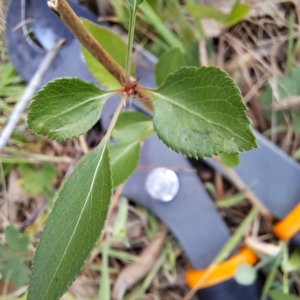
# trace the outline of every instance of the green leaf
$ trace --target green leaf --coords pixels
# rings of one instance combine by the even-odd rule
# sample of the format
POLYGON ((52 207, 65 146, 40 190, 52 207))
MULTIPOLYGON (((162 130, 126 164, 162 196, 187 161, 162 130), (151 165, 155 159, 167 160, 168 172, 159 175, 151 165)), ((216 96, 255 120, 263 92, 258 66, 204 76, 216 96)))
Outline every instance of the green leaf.
MULTIPOLYGON (((260 98, 260 103, 263 110, 263 113, 267 120, 270 121, 271 121, 272 115, 271 108, 270 110, 272 103, 272 90, 270 85, 268 84, 265 88, 261 93, 260 98)), ((280 112, 276 112, 276 120, 279 121, 282 117, 280 112)))
POLYGON ((187 4, 186 7, 187 11, 195 18, 206 19, 212 19, 219 22, 223 24, 227 27, 229 27, 237 23, 245 17, 249 12, 250 11, 250 7, 244 4, 241 4, 237 3, 232 9, 230 13, 229 14, 225 14, 212 7, 207 6, 205 5, 191 4, 187 4))
POLYGON ((186 7, 187 10, 193 17, 203 19, 212 19, 219 22, 223 24, 227 27, 229 27, 237 23, 241 20, 249 13, 250 9, 250 7, 244 4, 241 4, 237 3, 229 14, 225 14, 212 7, 207 6, 203 5, 193 4, 187 4, 186 7))
POLYGON ((291 255, 287 261, 286 262, 282 262, 282 264, 281 266, 284 270, 286 272, 300 271, 300 252, 299 250, 295 250, 291 255))
POLYGON ((63 294, 73 281, 75 277, 79 272, 94 246, 103 228, 107 213, 112 190, 112 183, 108 148, 105 139, 96 148, 85 156, 81 158, 74 169, 63 183, 57 195, 57 199, 52 211, 46 224, 35 254, 33 262, 33 268, 29 287, 28 300, 40 300, 57 299, 63 294))
POLYGON ((284 294, 283 292, 275 290, 271 290, 269 293, 270 298, 273 300, 298 300, 298 297, 295 296, 290 294, 284 294))
POLYGON ((251 10, 250 7, 244 4, 241 4, 237 3, 233 8, 231 12, 228 16, 226 23, 226 26, 229 27, 234 25, 243 19, 250 11, 251 10))
POLYGON ((255 282, 257 275, 256 271, 253 267, 249 265, 244 263, 237 267, 236 272, 235 270, 234 278, 238 284, 243 285, 251 285, 255 282))
POLYGON ((24 188, 27 195, 31 196, 42 195, 46 197, 51 195, 51 189, 53 181, 57 175, 57 171, 53 164, 49 163, 43 163, 39 169, 35 165, 29 164, 18 164, 18 170, 21 174, 23 178, 18 181, 24 188))
POLYGON ((20 229, 10 225, 5 229, 5 233, 6 239, 10 249, 14 252, 18 252, 16 253, 22 252, 26 252, 28 249, 28 247, 30 240, 28 236, 22 235, 20 233, 20 229))
POLYGON ((158 86, 163 83, 170 73, 172 73, 184 66, 184 57, 182 51, 178 48, 172 48, 163 54, 159 59, 155 67, 156 84, 158 86))
POLYGON ((153 124, 151 120, 142 113, 134 111, 124 111, 119 117, 112 135, 114 140, 119 143, 110 145, 111 161, 114 187, 118 186, 128 178, 138 165, 141 141, 150 136, 153 132, 153 124))
MULTIPOLYGON (((97 25, 87 20, 82 19, 84 25, 92 35, 119 65, 125 70, 126 64, 126 60, 127 46, 125 42, 117 35, 108 29, 97 25)), ((120 88, 121 84, 90 54, 86 49, 82 47, 84 58, 85 61, 89 70, 96 80, 100 82, 104 86, 108 88, 113 89, 120 88)), ((131 75, 134 76, 134 66, 135 65, 131 64, 131 75)))
POLYGON ((300 110, 298 109, 299 110, 294 110, 291 112, 292 116, 293 122, 294 131, 297 133, 300 133, 300 110))
POLYGON ((215 203, 217 207, 227 207, 236 205, 242 202, 246 199, 244 194, 240 193, 232 196, 225 199, 219 200, 215 203))
POLYGON ((111 160, 113 179, 113 186, 116 187, 118 186, 126 180, 136 168, 138 164, 139 159, 140 147, 140 141, 134 142, 117 144, 113 144, 109 146, 111 155, 111 160))
POLYGON ((125 28, 127 26, 128 22, 128 8, 124 6, 124 3, 121 3, 124 1, 116 0, 111 0, 110 3, 113 7, 114 12, 117 17, 117 22, 122 24, 125 28))
POLYGON ((144 0, 128 0, 129 7, 132 12, 135 13, 136 13, 137 10, 139 6, 144 0))
POLYGON ((8 281, 12 284, 16 286, 23 286, 28 279, 28 276, 26 268, 23 261, 21 257, 11 257, 7 262, 7 263, 1 266, 0 269, 1 279, 4 281, 8 281))
POLYGON ((29 237, 24 235, 20 234, 20 229, 10 225, 4 231, 8 247, 4 247, 4 245, 0 245, 1 263, 0 269, 1 279, 7 281, 16 286, 23 286, 28 279, 28 273, 23 260, 20 253, 28 251, 28 246, 30 241, 29 237))
POLYGON ((152 121, 148 117, 143 114, 139 112, 133 111, 126 111, 122 112, 118 119, 112 135, 114 140, 123 143, 141 141, 149 136, 153 133, 153 125, 152 121))
POLYGON ((23 81, 21 77, 17 75, 16 71, 15 71, 14 67, 11 62, 7 62, 9 63, 6 63, 1 66, 0 67, 0 87, 6 87, 6 86, 19 84, 23 81))
POLYGON ((220 156, 221 161, 226 167, 233 168, 239 165, 240 161, 239 159, 239 155, 235 154, 233 154, 221 153, 220 156))
MULTIPOLYGON (((173 32, 177 32, 175 33, 185 46, 189 43, 197 41, 198 43, 198 38, 200 35, 200 29, 198 20, 196 20, 193 25, 190 19, 191 18, 187 18, 186 12, 179 0, 170 0, 165 2, 163 7, 163 11, 167 17, 167 22, 171 25, 173 32)), ((162 18, 160 9, 156 11, 162 18)), ((189 55, 188 50, 187 53, 189 55)), ((199 56, 198 59, 199 62, 199 56)))
POLYGON ((152 96, 154 111, 153 121, 155 130, 161 140, 169 147, 173 150, 186 156, 198 158, 210 157, 225 152, 231 154, 237 154, 241 151, 249 150, 257 147, 254 136, 251 130, 250 121, 246 114, 246 107, 242 100, 239 90, 233 80, 223 71, 215 67, 204 67, 200 68, 190 67, 185 67, 170 75, 162 85, 157 90, 147 90, 152 96))
MULTIPOLYGON (((294 67, 288 75, 281 77, 277 78, 277 85, 275 88, 278 95, 279 101, 283 100, 291 96, 300 96, 300 68, 294 67)), ((263 108, 265 108, 264 114, 270 121, 271 117, 270 108, 272 104, 272 87, 268 84, 265 89, 262 93, 260 99, 261 104, 263 108)), ((293 124, 295 132, 300 133, 300 113, 299 109, 294 111, 290 114, 292 114, 293 124)), ((277 116, 278 123, 282 118, 282 112, 276 112, 277 116)))
POLYGON ((186 7, 187 10, 193 17, 203 19, 212 19, 217 20, 220 22, 224 22, 226 19, 226 15, 222 13, 216 9, 212 7, 204 5, 192 4, 187 4, 186 7))
POLYGON ((46 136, 53 140, 64 140, 79 136, 89 130, 99 119, 103 105, 108 98, 112 93, 103 91, 91 83, 83 81, 77 78, 61 78, 48 83, 43 89, 36 94, 30 108, 28 116, 28 124, 30 129, 37 134, 46 136))
POLYGON ((129 206, 128 201, 126 198, 122 197, 119 202, 118 211, 115 223, 113 230, 113 235, 114 239, 120 239, 126 247, 130 247, 129 241, 127 239, 127 226, 128 208, 129 206))
POLYGON ((9 255, 9 251, 10 252, 8 248, 1 244, 0 245, 0 255, 9 255))

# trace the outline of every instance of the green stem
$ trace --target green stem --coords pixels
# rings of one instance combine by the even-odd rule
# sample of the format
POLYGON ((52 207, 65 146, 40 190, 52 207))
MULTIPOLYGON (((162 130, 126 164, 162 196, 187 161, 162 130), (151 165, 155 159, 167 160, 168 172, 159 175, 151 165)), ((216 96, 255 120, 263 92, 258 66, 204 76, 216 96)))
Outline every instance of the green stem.
MULTIPOLYGON (((85 27, 82 21, 77 16, 68 3, 67 0, 49 0, 48 5, 59 17, 64 24, 86 49, 93 55, 95 59, 99 61, 118 81, 123 87, 126 80, 126 75, 124 69, 117 64, 114 60, 103 48, 98 42, 90 33, 85 27)), ((141 87, 137 96, 136 97, 144 107, 146 106, 148 110, 152 111, 152 103, 149 94, 144 92, 144 91, 141 87), (147 99, 150 101, 143 101, 143 99, 147 99)), ((136 80, 132 77, 131 81, 132 85, 136 80)))
POLYGON ((127 84, 130 80, 130 74, 131 66, 132 54, 134 35, 136 19, 136 12, 130 10, 129 21, 128 43, 127 51, 126 64, 126 70, 125 74, 126 78, 126 82, 127 84))
POLYGON ((109 234, 108 233, 107 238, 102 250, 102 259, 101 276, 100 283, 99 296, 99 300, 104 299, 111 299, 110 294, 110 286, 109 267, 108 261, 109 259, 109 251, 111 247, 112 239, 111 235, 109 234))
POLYGON ((113 131, 119 116, 124 106, 124 102, 125 100, 126 99, 122 98, 115 112, 111 121, 105 137, 106 141, 106 143, 109 143, 113 131))
POLYGON ((126 78, 124 70, 122 68, 110 55, 98 42, 93 36, 85 27, 81 19, 77 16, 68 3, 67 0, 49 0, 48 5, 51 10, 56 13, 56 14, 70 31, 80 42, 94 57, 100 63, 123 85, 126 78))
POLYGON ((263 287, 263 289, 261 295, 260 300, 264 300, 268 294, 272 284, 276 275, 276 272, 278 267, 280 263, 280 261, 282 257, 282 252, 280 252, 276 257, 276 258, 273 263, 272 267, 268 274, 267 278, 263 287))
MULTIPOLYGON (((288 294, 289 292, 289 282, 288 282, 289 277, 288 270, 287 272, 286 268, 282 268, 283 272, 283 274, 282 289, 284 294, 288 294)), ((288 261, 288 249, 287 244, 285 244, 283 250, 283 256, 282 263, 287 263, 288 261)))
POLYGON ((289 18, 289 28, 288 39, 287 58, 287 69, 288 73, 290 73, 293 66, 294 60, 293 52, 294 44, 294 39, 293 35, 294 33, 295 17, 293 13, 292 13, 289 18))

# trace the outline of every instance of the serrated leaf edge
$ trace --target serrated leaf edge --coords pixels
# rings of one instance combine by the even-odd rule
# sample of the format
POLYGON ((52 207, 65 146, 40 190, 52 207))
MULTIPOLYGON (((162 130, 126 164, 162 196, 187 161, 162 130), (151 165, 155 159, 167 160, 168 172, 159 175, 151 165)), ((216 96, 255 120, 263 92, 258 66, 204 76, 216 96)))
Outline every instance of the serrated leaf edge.
MULTIPOLYGON (((102 96, 105 97, 109 98, 111 96, 115 94, 115 91, 109 91, 103 90, 91 82, 82 80, 76 77, 64 77, 62 78, 57 78, 53 80, 50 81, 45 85, 37 92, 32 100, 32 102, 30 103, 27 117, 28 129, 33 133, 37 135, 46 137, 50 139, 51 140, 60 141, 64 141, 69 139, 76 138, 85 133, 96 124, 98 120, 95 121, 95 122, 88 130, 76 135, 73 135, 69 137, 62 138, 52 137, 50 133, 49 135, 46 130, 46 132, 36 132, 32 127, 31 119, 32 117, 32 106, 38 101, 37 97, 43 92, 47 89, 49 84, 56 83, 60 80, 64 79, 74 79, 79 80, 96 88, 104 94, 94 97, 96 99, 102 96)), ((99 120, 101 116, 101 114, 102 108, 101 108, 99 116, 99 120)))
MULTIPOLYGON (((83 262, 82 267, 76 275, 71 279, 70 278, 69 284, 65 289, 59 296, 58 298, 60 298, 71 285, 75 280, 77 276, 84 267, 85 263, 98 241, 105 226, 105 220, 102 230, 99 234, 99 237, 96 241, 94 245, 91 249, 88 256, 87 257, 83 262)), ((107 141, 103 140, 104 144, 105 142, 105 146, 107 149, 109 166, 109 170, 111 186, 111 190, 112 190, 113 184, 112 172, 111 165, 110 153, 107 141)), ((64 180, 59 189, 54 199, 54 203, 55 203, 59 196, 61 191, 68 180, 72 176, 73 172, 73 170, 64 180)), ((77 163, 76 165, 80 164, 85 158, 87 156, 85 155, 81 157, 81 158, 77 163)), ((37 246, 36 251, 37 252, 39 245, 43 240, 43 235, 41 235, 41 237, 39 241, 37 246)), ((31 270, 33 270, 35 263, 35 255, 34 258, 32 262, 32 265, 31 270)), ((48 217, 47 222, 48 222, 50 218, 53 213, 53 209, 52 209, 48 217)), ((109 202, 108 209, 109 209, 110 204, 109 202)), ((98 147, 99 147, 101 143, 97 146, 98 147)), ((103 156, 103 152, 102 154, 101 158, 103 156)), ((101 161, 99 158, 99 162, 101 161)), ((100 166, 100 164, 97 165, 100 166)), ((112 191, 111 194, 112 196, 112 191)))
MULTIPOLYGON (((251 125, 252 123, 251 119, 247 116, 246 112, 248 108, 244 102, 240 90, 233 79, 231 78, 227 72, 217 67, 213 66, 208 66, 210 67, 203 66, 199 68, 194 66, 188 67, 184 66, 173 72, 168 75, 168 76, 162 84, 158 87, 154 89, 146 88, 142 88, 147 91, 151 94, 157 94, 162 95, 157 92, 160 88, 163 88, 167 81, 169 77, 170 77, 176 73, 180 70, 187 69, 191 70, 192 69, 197 70, 210 68, 211 69, 215 69, 222 72, 225 76, 225 78, 230 80, 234 85, 234 87, 237 91, 239 95, 241 101, 244 106, 244 114, 246 118, 248 121, 249 128, 253 139, 252 143, 256 145, 251 147, 250 147, 246 150, 240 150, 237 152, 214 151, 212 153, 214 154, 210 155, 204 154, 204 156, 198 156, 188 152, 187 153, 183 153, 179 151, 177 151, 176 147, 172 147, 171 145, 167 145, 161 138, 157 132, 157 128, 154 122, 153 121, 154 129, 160 141, 164 143, 168 148, 177 153, 181 155, 186 156, 197 159, 201 158, 203 159, 212 157, 216 155, 217 156, 223 153, 233 154, 237 154, 245 152, 254 149, 259 148, 259 146, 257 145, 255 137, 252 131, 251 125)), ((155 105, 154 107, 153 116, 155 113, 155 105)))

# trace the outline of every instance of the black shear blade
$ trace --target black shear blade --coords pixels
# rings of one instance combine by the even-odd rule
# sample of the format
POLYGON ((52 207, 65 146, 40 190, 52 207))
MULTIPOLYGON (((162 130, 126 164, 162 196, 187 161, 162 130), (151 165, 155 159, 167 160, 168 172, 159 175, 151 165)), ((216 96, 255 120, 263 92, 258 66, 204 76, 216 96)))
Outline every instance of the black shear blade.
POLYGON ((138 168, 126 183, 124 189, 123 194, 127 197, 142 205, 162 220, 172 232, 182 246, 192 265, 196 269, 206 268, 212 261, 229 238, 229 231, 225 224, 218 214, 216 208, 199 179, 197 174, 190 164, 187 159, 168 149, 158 138, 156 134, 154 134, 144 142, 141 152, 140 162, 138 168), (149 175, 154 168, 165 168, 173 170, 178 177, 179 183, 179 191, 173 200, 167 202, 163 202, 152 197, 146 188, 146 181, 149 175))

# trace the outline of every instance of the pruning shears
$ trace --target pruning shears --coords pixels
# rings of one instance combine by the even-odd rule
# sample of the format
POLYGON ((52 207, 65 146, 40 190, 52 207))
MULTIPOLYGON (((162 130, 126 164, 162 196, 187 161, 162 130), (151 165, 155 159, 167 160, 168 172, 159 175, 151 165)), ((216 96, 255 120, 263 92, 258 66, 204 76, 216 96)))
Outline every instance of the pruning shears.
MULTIPOLYGON (((207 268, 230 237, 229 229, 219 215, 211 199, 189 161, 166 147, 155 134, 144 141, 138 168, 125 184, 123 194, 148 209, 163 221, 178 240, 188 257, 193 268, 187 272, 187 283, 192 288, 198 288, 197 283, 207 268)), ((31 79, 50 46, 62 38, 66 39, 66 43, 54 61, 43 80, 42 85, 56 77, 77 77, 89 81, 95 81, 82 60, 79 43, 48 8, 46 0, 10 0, 7 13, 6 40, 10 58, 16 69, 27 82, 31 79), (35 42, 23 33, 29 28, 35 38, 35 42), (26 28, 19 26, 25 22, 26 28)), ((300 247, 300 184, 296 183, 300 175, 300 166, 260 134, 255 132, 260 149, 240 154, 241 164, 233 170, 247 186, 251 186, 253 192, 279 222, 274 225, 274 232, 280 239, 291 240, 300 247)), ((241 263, 256 264, 256 254, 249 248, 238 249, 225 261, 218 266, 203 283, 197 294, 204 300, 249 300, 259 299, 261 280, 257 279, 254 284, 247 286, 239 285, 233 278, 235 270, 241 263)), ((136 75, 142 85, 151 88, 155 88, 154 72, 155 58, 145 51, 139 51, 136 61, 142 61, 143 65, 137 64, 136 75)), ((117 96, 105 104, 101 120, 106 129, 119 100, 117 96)), ((78 15, 97 23, 97 18, 78 4, 70 0, 69 3, 78 15)), ((211 158, 206 162, 223 174, 221 167, 211 158)), ((144 112, 142 107, 133 101, 133 108, 144 112)))

